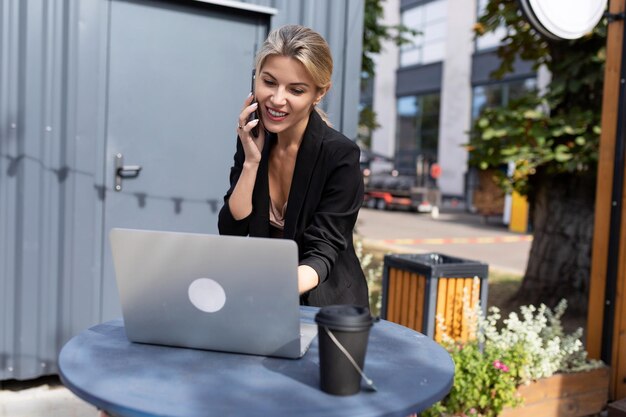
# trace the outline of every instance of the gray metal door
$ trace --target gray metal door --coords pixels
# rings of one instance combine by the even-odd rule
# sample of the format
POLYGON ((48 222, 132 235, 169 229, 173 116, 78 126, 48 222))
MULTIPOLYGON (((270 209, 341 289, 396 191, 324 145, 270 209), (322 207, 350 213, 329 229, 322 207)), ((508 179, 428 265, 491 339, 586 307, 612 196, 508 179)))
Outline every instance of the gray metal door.
POLYGON ((223 194, 227 188, 229 168, 235 148, 237 114, 249 89, 249 78, 256 46, 268 32, 269 16, 196 2, 113 0, 110 5, 106 133, 106 179, 104 225, 104 255, 102 304, 103 320, 119 316, 120 310, 108 239, 108 231, 114 227, 122 227, 215 233, 218 212, 223 194), (116 178, 118 154, 122 156, 124 165, 128 168, 123 174, 133 175, 133 166, 142 166, 136 178, 116 178))

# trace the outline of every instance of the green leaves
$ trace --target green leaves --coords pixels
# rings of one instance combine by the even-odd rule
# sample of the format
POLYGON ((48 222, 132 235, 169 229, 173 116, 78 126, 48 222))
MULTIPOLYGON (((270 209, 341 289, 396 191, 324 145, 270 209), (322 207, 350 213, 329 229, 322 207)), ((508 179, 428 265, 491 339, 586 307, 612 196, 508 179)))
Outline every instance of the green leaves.
MULTIPOLYGON (((402 24, 392 25, 386 25, 380 22, 384 19, 384 10, 382 4, 382 0, 366 0, 364 12, 364 26, 362 38, 363 45, 361 59, 361 89, 375 77, 375 64, 372 57, 382 51, 382 42, 389 39, 399 46, 411 43, 414 36, 418 35, 418 32, 402 24)), ((363 137, 366 146, 369 147, 371 139, 371 132, 381 126, 377 123, 376 114, 371 107, 366 107, 360 111, 359 118, 359 127, 367 132, 366 137, 363 137)))
POLYGON ((366 73, 369 77, 373 77, 375 73, 375 65, 371 57, 376 54, 380 53, 382 49, 382 41, 387 40, 391 40, 399 46, 410 43, 413 36, 418 35, 418 32, 407 27, 401 24, 395 25, 385 25, 381 23, 384 16, 384 12, 381 0, 366 0, 365 3, 362 62, 362 72, 366 73))
POLYGON ((448 348, 455 365, 455 378, 453 388, 445 399, 434 407, 421 413, 425 417, 431 417, 464 413, 469 416, 473 415, 489 417, 496 417, 504 407, 517 405, 520 401, 516 395, 516 389, 520 379, 516 377, 518 370, 515 364, 525 360, 524 351, 512 350, 513 353, 520 356, 513 358, 510 353, 494 346, 484 346, 482 352, 477 340, 462 344, 458 343, 448 348), (501 363, 506 366, 507 372, 493 365, 497 362, 501 363))
POLYGON ((543 115, 542 113, 537 110, 527 110, 523 112, 523 116, 525 119, 536 120, 540 120, 543 115))
POLYGON ((561 321, 567 303, 563 300, 553 310, 542 304, 538 307, 531 305, 520 307, 519 312, 510 313, 503 321, 498 308, 490 308, 488 316, 484 316, 480 307, 464 309, 464 321, 477 324, 470 334, 470 341, 460 342, 444 337, 444 344, 455 364, 454 384, 449 394, 440 402, 419 415, 425 417, 458 416, 497 417, 505 407, 514 407, 524 401, 517 394, 517 387, 528 382, 553 375, 558 372, 573 372, 594 369, 604 365, 599 361, 589 361, 581 341, 582 329, 570 334, 565 334, 561 321))
POLYGON ((483 131, 482 135, 482 139, 486 141, 490 140, 494 138, 502 138, 507 135, 507 130, 505 129, 499 129, 487 128, 483 131))
POLYGON ((515 101, 511 101, 507 107, 487 108, 474 123, 467 148, 470 152, 469 163, 481 169, 498 168, 504 164, 515 163, 516 173, 509 178, 498 172, 500 185, 508 191, 513 189, 523 194, 527 194, 530 177, 541 168, 552 174, 567 172, 573 173, 593 169, 597 161, 597 149, 600 130, 598 112, 574 108, 566 112, 560 109, 547 114, 543 109, 547 100, 530 93, 515 101))
POLYGON ((553 75, 547 91, 542 97, 534 91, 502 108, 486 108, 474 123, 466 146, 470 151, 470 164, 482 169, 497 168, 512 161, 517 168, 515 174, 509 178, 500 173, 500 182, 503 187, 516 190, 524 194, 529 192, 529 181, 539 170, 548 174, 576 173, 595 169, 597 162, 602 102, 604 64, 606 56, 606 22, 599 24, 590 35, 578 40, 557 42, 548 40, 537 33, 526 21, 521 14, 516 0, 490 0, 475 26, 474 31, 477 36, 494 31, 504 24, 507 34, 497 53, 500 59, 500 67, 491 75, 495 78, 500 78, 513 70, 515 61, 520 58, 532 62, 535 69, 545 64, 553 75))
POLYGON ((564 162, 569 160, 572 158, 572 154, 569 153, 569 149, 567 146, 563 145, 557 145, 554 151, 554 159, 558 162, 564 162))

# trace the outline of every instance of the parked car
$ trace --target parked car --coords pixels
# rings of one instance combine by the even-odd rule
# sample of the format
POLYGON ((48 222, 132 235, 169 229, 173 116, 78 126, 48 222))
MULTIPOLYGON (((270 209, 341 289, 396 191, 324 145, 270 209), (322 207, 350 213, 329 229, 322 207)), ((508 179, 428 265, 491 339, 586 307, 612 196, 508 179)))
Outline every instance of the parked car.
POLYGON ((369 208, 373 208, 381 210, 392 209, 404 209, 419 212, 431 213, 434 218, 438 216, 441 197, 439 190, 435 187, 417 186, 417 176, 401 175, 393 169, 391 172, 372 174, 364 173, 365 192, 364 197, 364 205, 369 208))

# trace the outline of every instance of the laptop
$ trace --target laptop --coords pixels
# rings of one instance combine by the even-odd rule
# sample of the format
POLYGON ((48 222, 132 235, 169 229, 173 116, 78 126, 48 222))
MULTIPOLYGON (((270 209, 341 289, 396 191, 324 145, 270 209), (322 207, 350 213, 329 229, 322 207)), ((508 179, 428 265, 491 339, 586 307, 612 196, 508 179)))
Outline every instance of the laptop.
POLYGON ((296 242, 289 240, 114 228, 110 233, 110 241, 126 333, 130 341, 163 345, 288 358, 298 358, 303 356, 317 333, 317 326, 312 323, 301 323, 297 279, 298 254, 296 242))

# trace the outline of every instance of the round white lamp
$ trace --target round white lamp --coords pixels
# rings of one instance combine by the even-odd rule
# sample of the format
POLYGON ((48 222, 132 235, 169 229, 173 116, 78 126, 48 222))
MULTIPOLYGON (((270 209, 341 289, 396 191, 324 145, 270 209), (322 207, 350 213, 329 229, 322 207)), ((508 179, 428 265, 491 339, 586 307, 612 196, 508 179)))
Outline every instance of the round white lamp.
POLYGON ((595 27, 602 17, 606 8, 607 0, 519 0, 523 12, 533 27, 542 34, 553 39, 576 39, 581 37, 588 33, 595 27))

